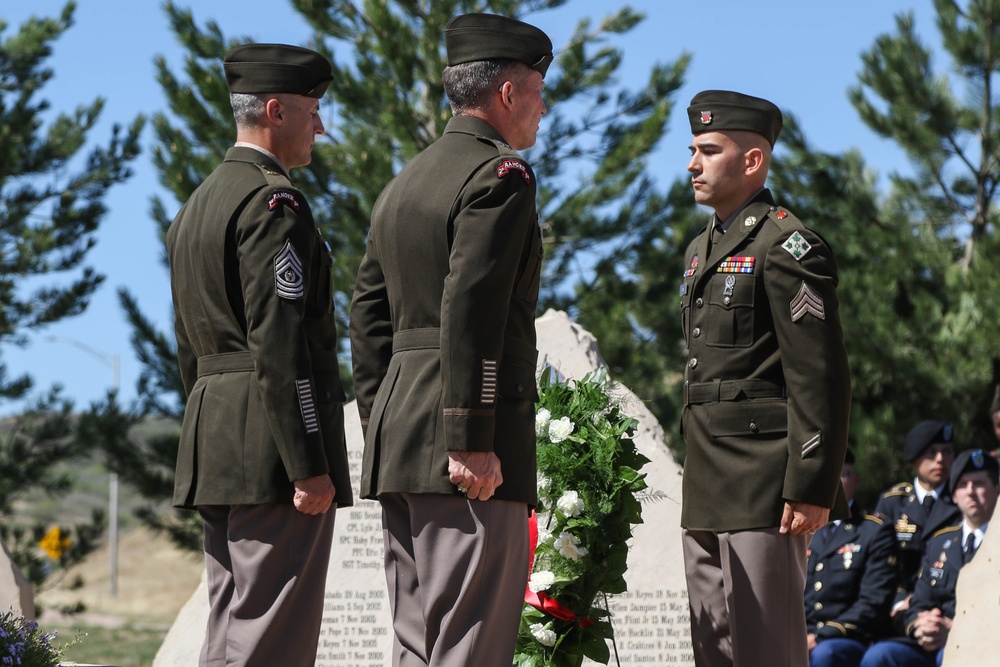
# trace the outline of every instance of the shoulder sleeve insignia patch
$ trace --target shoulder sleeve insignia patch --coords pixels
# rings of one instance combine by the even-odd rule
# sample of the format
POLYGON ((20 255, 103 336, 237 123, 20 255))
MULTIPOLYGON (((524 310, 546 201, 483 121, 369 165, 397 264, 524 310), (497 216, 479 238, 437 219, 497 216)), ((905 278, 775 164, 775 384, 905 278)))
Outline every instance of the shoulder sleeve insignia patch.
POLYGON ((530 184, 531 180, 531 176, 527 166, 524 162, 512 159, 504 159, 497 168, 497 174, 498 178, 503 178, 509 174, 515 172, 519 173, 526 183, 530 184))
POLYGON ((821 320, 825 320, 825 309, 823 300, 818 294, 803 281, 799 291, 790 304, 792 321, 796 322, 807 314, 811 314, 821 320))
POLYGON ((269 210, 273 210, 281 204, 285 204, 297 212, 301 210, 301 203, 299 202, 297 193, 290 190, 280 189, 272 192, 268 200, 268 206, 269 210))
POLYGON ((305 291, 302 261, 290 241, 286 241, 284 248, 274 259, 274 266, 276 294, 281 298, 293 300, 303 298, 305 291))
POLYGON ((791 254, 797 261, 801 261, 809 251, 812 246, 796 231, 783 243, 781 247, 791 254))

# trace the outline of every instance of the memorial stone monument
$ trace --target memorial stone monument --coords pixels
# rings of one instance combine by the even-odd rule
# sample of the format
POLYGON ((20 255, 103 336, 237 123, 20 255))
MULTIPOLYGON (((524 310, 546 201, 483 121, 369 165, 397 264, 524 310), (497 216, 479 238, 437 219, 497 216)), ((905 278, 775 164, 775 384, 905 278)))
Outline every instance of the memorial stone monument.
MULTIPOLYGON (((650 488, 658 497, 643 504, 643 524, 636 526, 629 553, 628 592, 608 599, 616 635, 610 664, 633 665, 693 665, 680 536, 681 471, 668 450, 664 431, 642 402, 621 386, 625 411, 639 421, 635 439, 638 449, 652 461, 643 468, 650 488)), ((382 667, 391 663, 392 630, 382 563, 382 533, 379 503, 359 499, 354 507, 338 511, 326 591, 326 600, 316 663, 317 667, 382 667)), ((549 365, 565 378, 580 378, 603 366, 595 338, 561 312, 549 311, 536 321, 540 369, 549 365)), ((196 664, 209 609, 204 581, 180 613, 154 660, 153 667, 178 667, 196 664)), ((345 405, 347 436, 352 482, 357 489, 360 475, 363 441, 355 404, 345 405)))

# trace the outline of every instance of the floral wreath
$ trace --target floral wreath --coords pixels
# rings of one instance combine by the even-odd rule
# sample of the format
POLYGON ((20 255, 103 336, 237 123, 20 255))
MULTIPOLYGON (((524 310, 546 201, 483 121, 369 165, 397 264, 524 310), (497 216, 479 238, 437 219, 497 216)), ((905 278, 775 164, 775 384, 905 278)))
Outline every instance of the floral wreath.
POLYGON ((641 469, 650 460, 638 452, 632 439, 638 421, 622 413, 622 401, 603 368, 573 383, 554 379, 555 371, 544 372, 539 382, 539 399, 536 420, 538 475, 538 507, 531 519, 532 562, 513 664, 518 667, 571 667, 582 664, 584 657, 604 665, 610 661, 609 641, 615 639, 605 595, 626 592, 627 549, 633 526, 642 522, 642 509, 637 495, 647 487, 641 469))

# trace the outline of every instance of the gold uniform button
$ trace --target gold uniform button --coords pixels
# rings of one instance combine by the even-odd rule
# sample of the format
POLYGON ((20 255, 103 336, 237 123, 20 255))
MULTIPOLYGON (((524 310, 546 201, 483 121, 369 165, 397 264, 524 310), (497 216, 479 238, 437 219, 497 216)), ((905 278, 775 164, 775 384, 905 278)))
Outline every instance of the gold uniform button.
POLYGON ((755 434, 759 432, 759 428, 756 422, 752 420, 749 424, 748 427, 751 432, 755 434))
POLYGON ((700 308, 703 307, 704 303, 704 299, 700 297, 696 299, 695 303, 696 307, 700 308))
POLYGON ((818 563, 815 568, 815 571, 818 572, 822 571, 824 568, 824 564, 822 563, 818 563))
POLYGON ((695 327, 692 332, 692 335, 696 338, 700 336, 701 332, 701 331, 700 327, 695 327))
POLYGON ((688 364, 689 368, 693 369, 697 367, 698 363, 698 362, 697 358, 693 358, 689 360, 688 364))
POLYGON ((825 623, 822 621, 820 621, 816 623, 817 627, 817 628, 821 628, 825 626, 825 623))
POLYGON ((823 604, 820 602, 816 602, 814 605, 814 610, 819 611, 823 609, 823 604))
POLYGON ((728 305, 727 306, 731 304, 731 298, 727 296, 723 298, 724 305, 728 305))
POLYGON ((823 586, 822 582, 817 581, 814 585, 814 589, 815 591, 819 591, 821 590, 823 586))

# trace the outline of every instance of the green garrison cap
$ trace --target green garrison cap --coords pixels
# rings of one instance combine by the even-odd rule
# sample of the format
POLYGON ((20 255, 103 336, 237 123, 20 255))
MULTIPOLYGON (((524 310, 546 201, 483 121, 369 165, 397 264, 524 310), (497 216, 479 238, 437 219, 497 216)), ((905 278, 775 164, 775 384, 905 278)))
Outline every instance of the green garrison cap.
POLYGON ((553 48, 550 38, 540 29, 517 20, 497 15, 477 13, 460 15, 451 19, 445 28, 445 40, 447 55, 447 64, 451 66, 474 61, 497 59, 519 60, 544 76, 553 59, 553 48))
POLYGON ((773 148, 782 128, 783 123, 781 110, 772 103, 766 100, 731 91, 709 90, 696 94, 687 108, 692 134, 696 135, 705 132, 725 130, 739 130, 755 132, 765 137, 773 148))
POLYGON ((224 58, 224 68, 229 88, 232 93, 290 93, 320 99, 333 79, 331 63, 323 56, 312 50, 295 46, 279 44, 247 44, 235 48, 224 58))

